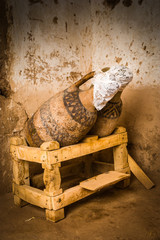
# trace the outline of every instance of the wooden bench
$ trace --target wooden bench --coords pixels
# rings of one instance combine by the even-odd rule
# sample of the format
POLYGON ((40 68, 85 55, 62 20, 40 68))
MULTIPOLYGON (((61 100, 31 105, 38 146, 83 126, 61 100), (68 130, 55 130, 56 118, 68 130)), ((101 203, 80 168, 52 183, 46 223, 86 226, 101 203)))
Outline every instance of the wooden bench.
POLYGON ((24 138, 16 137, 11 138, 10 144, 10 150, 13 162, 13 185, 14 203, 19 206, 22 206, 29 203, 40 207, 46 209, 46 219, 55 222, 64 218, 64 207, 90 195, 91 195, 103 188, 120 182, 123 187, 128 186, 130 181, 130 170, 128 162, 127 141, 128 141, 126 129, 122 127, 118 127, 112 135, 98 139, 98 136, 89 136, 82 140, 80 143, 73 145, 60 148, 59 143, 54 141, 50 142, 45 142, 38 148, 27 146, 24 138), (85 159, 85 156, 91 156, 91 154, 108 148, 113 148, 113 156, 114 162, 110 163, 99 161, 95 161, 89 157, 85 159), (77 185, 63 190, 61 182, 63 177, 71 176, 70 181, 72 180, 72 174, 81 172, 82 168, 82 163, 84 164, 83 173, 83 180, 79 181, 77 185), (29 172, 29 165, 31 162, 38 163, 42 165, 44 172, 36 176, 34 176, 31 180, 29 172), (96 176, 91 176, 90 171, 93 164, 97 169, 102 170, 100 174, 96 176), (45 186, 43 190, 36 187, 35 182, 45 186), (76 159, 80 158, 83 157, 83 162, 76 159), (72 163, 68 166, 67 161, 72 163), (30 182, 33 182, 32 187, 30 182))

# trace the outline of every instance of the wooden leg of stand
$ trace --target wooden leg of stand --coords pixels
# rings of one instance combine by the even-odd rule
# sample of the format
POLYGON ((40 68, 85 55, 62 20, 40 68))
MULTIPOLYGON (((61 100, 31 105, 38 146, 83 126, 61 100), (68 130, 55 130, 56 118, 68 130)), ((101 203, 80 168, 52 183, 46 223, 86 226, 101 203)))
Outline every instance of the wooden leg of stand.
MULTIPOLYGON (((61 164, 59 163, 51 165, 49 164, 45 164, 41 166, 44 168, 44 172, 43 179, 45 187, 44 191, 47 196, 53 197, 58 195, 62 193, 61 182, 61 177, 60 170, 61 164)), ((64 218, 64 208, 57 210, 52 210, 46 209, 46 219, 52 221, 52 222, 56 222, 64 218)), ((53 142, 46 142, 42 144, 40 148, 43 150, 47 150, 45 151, 59 149, 60 147, 59 143, 57 142, 51 141, 53 142)))
MULTIPOLYGON (((113 148, 114 164, 114 170, 120 172, 126 173, 130 173, 128 161, 128 157, 127 144, 122 144, 113 148)), ((130 178, 126 179, 120 182, 116 185, 116 187, 121 188, 125 188, 129 186, 130 184, 130 178)))
POLYGON ((64 214, 64 208, 57 210, 50 210, 46 209, 46 219, 53 222, 56 222, 64 218, 65 217, 64 214))
MULTIPOLYGON (((53 197, 58 195, 62 193, 61 182, 61 177, 59 169, 60 165, 61 164, 55 164, 52 166, 45 166, 44 175, 43 180, 44 178, 45 189, 44 191, 46 195, 53 197)), ((52 210, 46 209, 46 219, 52 221, 52 222, 56 222, 64 218, 64 208, 57 210, 52 210)))
POLYGON ((129 166, 128 161, 128 152, 126 146, 128 145, 124 143, 125 144, 122 144, 113 148, 114 164, 114 170, 116 171, 123 172, 123 169, 127 168, 129 166))
MULTIPOLYGON (((19 185, 30 185, 29 174, 29 163, 25 161, 19 159, 18 160, 17 155, 15 151, 13 147, 12 149, 12 145, 26 145, 26 144, 23 138, 16 137, 12 137, 10 143, 11 141, 11 148, 10 150, 13 163, 13 182, 19 185)), ((28 204, 14 194, 14 190, 13 188, 14 200, 15 205, 23 207, 22 206, 28 204)))
POLYGON ((45 190, 44 190, 47 195, 50 196, 54 196, 58 195, 62 193, 61 182, 61 178, 60 171, 59 169, 60 165, 58 162, 57 164, 51 165, 46 165, 44 168, 44 173, 43 178, 45 186, 45 190))

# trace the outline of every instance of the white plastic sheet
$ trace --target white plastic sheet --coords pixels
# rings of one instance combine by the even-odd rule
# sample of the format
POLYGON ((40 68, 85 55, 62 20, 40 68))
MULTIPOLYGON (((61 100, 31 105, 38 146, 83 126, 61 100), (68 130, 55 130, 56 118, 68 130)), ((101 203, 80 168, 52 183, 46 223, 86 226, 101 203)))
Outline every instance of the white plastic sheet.
POLYGON ((131 80, 132 80, 133 76, 132 72, 127 67, 123 66, 112 66, 109 71, 105 72, 99 72, 96 74, 95 75, 92 81, 92 82, 94 86, 93 97, 94 101, 93 103, 96 109, 99 111, 105 106, 108 101, 112 99, 115 94, 119 91, 123 91, 123 90, 131 80))

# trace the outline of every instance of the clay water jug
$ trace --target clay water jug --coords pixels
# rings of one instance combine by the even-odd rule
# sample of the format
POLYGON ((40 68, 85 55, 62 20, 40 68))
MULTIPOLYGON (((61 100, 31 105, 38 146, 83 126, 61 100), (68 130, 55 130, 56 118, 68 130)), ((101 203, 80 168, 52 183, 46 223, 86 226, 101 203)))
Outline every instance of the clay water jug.
POLYGON ((45 141, 58 141, 60 144, 60 146, 65 146, 77 143, 79 141, 88 133, 93 126, 97 118, 97 112, 93 105, 93 85, 90 89, 83 91, 79 89, 79 85, 83 84, 84 78, 82 81, 72 86, 50 98, 50 99, 43 104, 29 120, 26 127, 26 139, 30 146, 38 147, 45 141))

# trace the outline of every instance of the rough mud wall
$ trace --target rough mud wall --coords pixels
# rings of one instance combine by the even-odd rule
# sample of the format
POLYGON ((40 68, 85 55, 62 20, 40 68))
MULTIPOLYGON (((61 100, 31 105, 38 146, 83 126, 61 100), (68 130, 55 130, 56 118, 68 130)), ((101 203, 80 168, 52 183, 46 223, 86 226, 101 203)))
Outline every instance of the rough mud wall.
POLYGON ((9 138, 15 134, 19 134, 23 130, 24 124, 27 119, 27 115, 20 102, 16 103, 12 98, 11 94, 12 92, 9 81, 7 80, 8 70, 8 57, 9 41, 9 37, 7 40, 7 32, 9 24, 7 18, 7 6, 5 5, 5 1, 1 1, 0 4, 0 181, 1 183, 0 188, 0 192, 4 192, 12 190, 11 189, 12 169, 12 165, 10 160, 9 149, 9 138))
POLYGON ((132 69, 134 76, 132 83, 125 89, 122 97, 123 99, 123 112, 120 123, 124 125, 127 129, 129 134, 129 152, 135 159, 149 174, 158 173, 160 172, 160 150, 159 146, 160 142, 160 120, 160 110, 159 106, 160 102, 159 98, 160 82, 159 74, 160 70, 160 43, 160 14, 159 16, 160 3, 158 0, 154 1, 145 0, 141 1, 136 0, 132 1, 113 1, 105 0, 100 3, 100 1, 92 0, 92 16, 94 20, 92 28, 93 36, 92 42, 93 50, 92 61, 93 69, 108 65, 122 64, 127 66, 132 69))
POLYGON ((9 33, 12 39, 12 46, 10 54, 12 55, 14 59, 11 63, 9 80, 14 93, 14 100, 22 102, 29 116, 39 107, 41 103, 57 92, 64 89, 80 78, 81 75, 91 70, 92 59, 90 47, 92 41, 91 34, 90 3, 87 1, 53 1, 49 0, 41 1, 23 0, 16 1, 9 0, 8 3, 9 7, 12 7, 13 21, 14 21, 9 33), (22 91, 23 93, 23 101, 22 98, 22 91))
POLYGON ((7 97, 11 94, 11 90, 9 82, 7 81, 6 74, 6 67, 7 53, 6 54, 7 48, 7 31, 8 23, 6 14, 6 10, 5 1, 3 0, 1 1, 0 2, 0 95, 7 97))
POLYGON ((159 0, 152 1, 148 0, 102 0, 98 1, 94 0, 53 0, 16 0, 1 1, 0 41, 4 44, 0 45, 0 89, 0 111, 1 124, 0 135, 1 142, 0 177, 1 183, 0 192, 11 191, 12 165, 9 156, 8 140, 11 135, 21 134, 25 122, 44 101, 57 92, 62 90, 77 80, 84 74, 92 70, 97 70, 106 66, 110 66, 118 64, 123 64, 130 67, 134 74, 134 81, 128 86, 123 95, 124 108, 120 123, 127 127, 129 134, 129 151, 139 164, 143 166, 147 172, 159 171, 159 150, 158 143, 160 139, 159 121, 160 115, 158 90, 160 89, 159 72, 159 55, 160 51, 159 46, 160 35, 159 26, 160 19, 158 10, 160 6, 159 0), (5 12, 5 3, 7 3, 7 8, 5 12))

